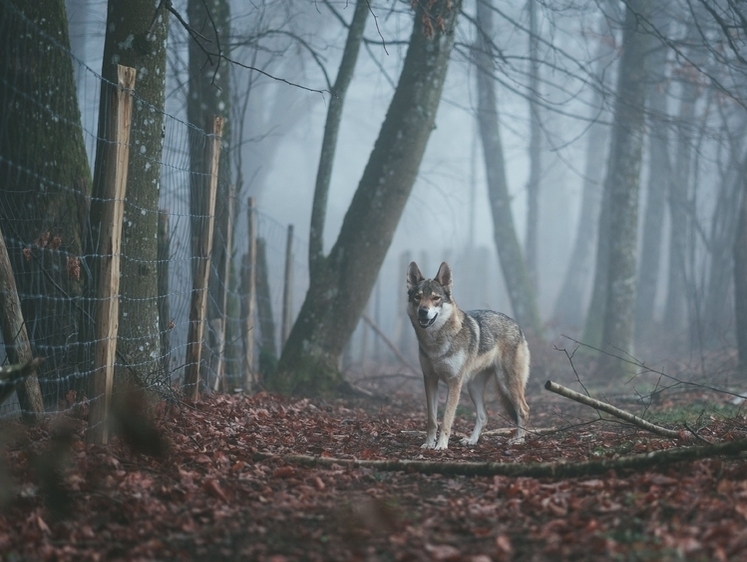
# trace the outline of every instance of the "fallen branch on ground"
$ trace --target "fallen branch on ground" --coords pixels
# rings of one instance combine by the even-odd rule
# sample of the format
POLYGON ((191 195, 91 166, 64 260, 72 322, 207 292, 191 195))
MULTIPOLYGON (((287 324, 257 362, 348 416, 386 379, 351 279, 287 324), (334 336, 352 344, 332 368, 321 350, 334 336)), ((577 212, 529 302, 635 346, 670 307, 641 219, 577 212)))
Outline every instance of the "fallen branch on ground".
POLYGON ((545 384, 545 389, 593 408, 608 413, 646 430, 669 438, 680 439, 684 437, 680 432, 656 425, 630 413, 600 401, 574 391, 549 380, 545 384))
POLYGON ((252 456, 256 462, 273 459, 281 460, 286 463, 318 468, 337 466, 351 468, 370 468, 381 471, 399 471, 432 474, 474 476, 495 476, 549 478, 559 479, 603 474, 608 471, 628 469, 639 470, 654 467, 660 467, 677 462, 721 456, 735 456, 747 450, 747 439, 713 445, 692 447, 681 447, 612 459, 606 459, 576 463, 538 463, 528 464, 481 462, 401 460, 366 460, 319 457, 304 455, 278 455, 258 452, 252 456))
POLYGON ((420 375, 419 370, 408 361, 393 342, 388 338, 386 334, 376 322, 372 318, 363 312, 362 318, 376 333, 395 355, 402 364, 406 366, 416 374, 420 375))

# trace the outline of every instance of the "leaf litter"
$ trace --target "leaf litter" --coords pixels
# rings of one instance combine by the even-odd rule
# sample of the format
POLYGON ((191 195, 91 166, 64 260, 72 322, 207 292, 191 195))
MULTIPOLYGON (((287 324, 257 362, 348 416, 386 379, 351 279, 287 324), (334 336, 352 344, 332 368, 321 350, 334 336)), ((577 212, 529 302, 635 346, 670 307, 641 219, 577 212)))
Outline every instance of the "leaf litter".
MULTIPOLYGON (((338 464, 313 468, 287 462, 283 456, 306 455, 335 459, 464 461, 505 463, 578 462, 668 449, 682 444, 617 423, 604 423, 546 395, 531 397, 534 427, 560 426, 562 430, 532 435, 524 445, 508 446, 508 435, 487 435, 474 447, 460 446, 457 439, 471 430, 472 414, 459 413, 448 451, 421 450, 425 420, 421 395, 400 391, 383 400, 363 399, 330 401, 292 398, 269 394, 208 396, 193 406, 158 404, 151 424, 139 434, 156 435, 155 442, 139 443, 130 436, 116 437, 105 447, 85 443, 85 422, 75 418, 47 419, 40 427, 26 428, 7 422, 2 426, 5 468, 0 467, 0 560, 253 560, 273 562, 312 560, 408 561, 433 560, 476 562, 512 560, 737 560, 747 557, 747 462, 743 457, 682 462, 655 469, 610 471, 602 475, 557 480, 519 477, 471 477, 384 471, 338 464)), ((747 438, 744 415, 702 421, 699 435, 713 443, 747 438)), ((507 425, 493 404, 490 429, 507 425)))

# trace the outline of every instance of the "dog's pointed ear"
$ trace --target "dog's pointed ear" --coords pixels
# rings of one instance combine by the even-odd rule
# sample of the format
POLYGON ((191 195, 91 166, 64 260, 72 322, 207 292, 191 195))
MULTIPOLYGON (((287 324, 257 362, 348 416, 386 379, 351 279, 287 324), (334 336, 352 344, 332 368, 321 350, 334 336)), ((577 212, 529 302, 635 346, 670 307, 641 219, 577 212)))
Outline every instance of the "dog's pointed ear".
POLYGON ((424 278, 416 263, 414 261, 409 264, 407 275, 407 289, 410 290, 419 283, 424 280, 424 278))
POLYGON ((446 262, 442 262, 435 279, 441 286, 448 291, 452 290, 451 289, 452 283, 452 273, 450 267, 446 262))

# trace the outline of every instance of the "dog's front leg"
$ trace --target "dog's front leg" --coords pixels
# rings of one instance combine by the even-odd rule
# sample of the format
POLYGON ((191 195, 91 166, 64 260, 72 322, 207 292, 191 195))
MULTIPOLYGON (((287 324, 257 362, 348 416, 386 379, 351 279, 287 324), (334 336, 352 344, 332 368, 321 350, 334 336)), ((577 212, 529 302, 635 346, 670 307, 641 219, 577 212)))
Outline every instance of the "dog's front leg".
POLYGON ((448 394, 441 430, 437 444, 435 448, 440 450, 448 448, 448 443, 461 391, 462 381, 460 376, 455 376, 447 381, 448 394))
POLYGON ((438 388, 438 379, 434 374, 429 375, 424 373, 424 382, 426 398, 427 417, 426 434, 426 439, 421 447, 430 449, 434 448, 436 444, 437 424, 438 388))

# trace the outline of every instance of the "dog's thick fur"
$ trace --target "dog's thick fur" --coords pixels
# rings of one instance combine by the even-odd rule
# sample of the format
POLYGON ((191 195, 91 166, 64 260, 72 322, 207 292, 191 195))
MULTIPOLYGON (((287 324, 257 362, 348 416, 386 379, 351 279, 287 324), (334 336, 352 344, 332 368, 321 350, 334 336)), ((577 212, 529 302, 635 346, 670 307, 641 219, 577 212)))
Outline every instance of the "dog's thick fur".
POLYGON ((484 403, 484 394, 488 380, 493 377, 497 384, 498 393, 508 412, 517 425, 517 431, 511 442, 522 443, 529 412, 524 393, 529 374, 530 354, 523 331, 514 320, 502 313, 486 310, 463 312, 452 298, 452 273, 448 264, 442 262, 435 279, 425 279, 416 263, 412 261, 407 272, 408 305, 407 310, 419 341, 419 356, 424 378, 427 412, 426 440, 422 448, 447 449, 452 426, 462 387, 466 383, 469 394, 476 408, 476 424, 470 437, 462 439, 462 445, 476 445, 487 419, 484 403), (437 443, 437 409, 439 380, 447 385, 447 401, 440 435, 437 443))

